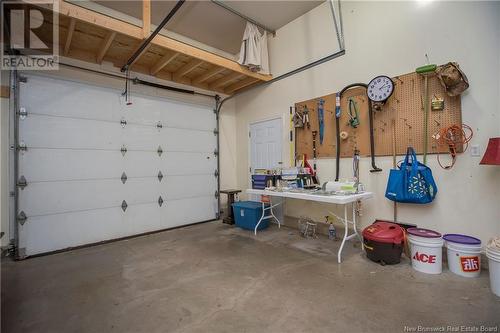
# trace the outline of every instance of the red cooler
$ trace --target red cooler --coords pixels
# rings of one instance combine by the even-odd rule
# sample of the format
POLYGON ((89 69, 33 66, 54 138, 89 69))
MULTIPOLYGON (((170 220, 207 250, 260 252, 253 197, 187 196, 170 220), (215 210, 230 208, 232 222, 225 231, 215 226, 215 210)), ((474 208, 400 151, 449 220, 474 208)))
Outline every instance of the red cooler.
POLYGON ((382 265, 389 264, 396 264, 400 262, 400 260, 404 245, 404 231, 399 225, 389 222, 375 221, 374 223, 363 230, 363 238, 364 248, 369 259, 375 262, 381 263, 382 265))

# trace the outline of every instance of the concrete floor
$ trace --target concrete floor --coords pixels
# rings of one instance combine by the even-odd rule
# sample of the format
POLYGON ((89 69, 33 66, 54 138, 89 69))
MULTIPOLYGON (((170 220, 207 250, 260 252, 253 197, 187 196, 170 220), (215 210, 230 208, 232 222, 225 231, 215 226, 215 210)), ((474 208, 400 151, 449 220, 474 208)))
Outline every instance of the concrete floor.
POLYGON ((341 243, 324 239, 301 239, 296 230, 284 228, 279 230, 274 226, 254 237, 252 233, 214 222, 74 251, 16 262, 2 261, 2 332, 379 332, 405 332, 405 327, 462 325, 473 326, 497 326, 500 322, 500 299, 490 292, 487 271, 476 279, 461 278, 447 271, 438 276, 430 276, 413 271, 406 260, 398 265, 384 267, 368 261, 360 251, 360 244, 348 244, 343 264, 337 265, 335 253, 341 243))

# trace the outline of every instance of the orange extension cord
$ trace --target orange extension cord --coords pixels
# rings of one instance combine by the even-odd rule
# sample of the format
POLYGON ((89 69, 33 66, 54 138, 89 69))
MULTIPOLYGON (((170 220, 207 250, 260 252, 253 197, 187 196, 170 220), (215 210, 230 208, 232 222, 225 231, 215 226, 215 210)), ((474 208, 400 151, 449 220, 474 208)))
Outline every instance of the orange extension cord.
POLYGON ((471 127, 465 124, 459 125, 454 125, 440 129, 433 137, 434 137, 440 147, 444 146, 448 147, 452 160, 451 164, 445 166, 441 163, 439 149, 438 151, 437 160, 439 164, 442 168, 447 170, 451 169, 454 165, 456 161, 457 153, 457 146, 465 146, 462 151, 464 152, 468 149, 468 144, 471 140, 473 136, 473 131, 471 127))

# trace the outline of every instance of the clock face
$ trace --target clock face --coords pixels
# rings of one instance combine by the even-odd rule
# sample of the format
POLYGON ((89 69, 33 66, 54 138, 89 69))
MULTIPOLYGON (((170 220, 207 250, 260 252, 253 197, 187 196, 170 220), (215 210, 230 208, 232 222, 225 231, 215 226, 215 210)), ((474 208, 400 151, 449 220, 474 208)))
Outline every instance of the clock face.
POLYGON ((376 102, 381 102, 385 101, 392 95, 394 88, 394 84, 392 80, 387 76, 379 76, 370 81, 368 85, 367 93, 370 100, 376 102))

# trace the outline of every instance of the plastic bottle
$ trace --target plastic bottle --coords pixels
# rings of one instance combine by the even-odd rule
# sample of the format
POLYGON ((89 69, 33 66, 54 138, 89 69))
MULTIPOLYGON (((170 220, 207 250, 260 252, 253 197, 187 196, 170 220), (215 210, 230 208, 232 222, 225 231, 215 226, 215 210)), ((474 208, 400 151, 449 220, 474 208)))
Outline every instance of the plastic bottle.
POLYGON ((331 222, 328 228, 328 238, 331 240, 335 240, 336 238, 336 230, 332 223, 331 222))

